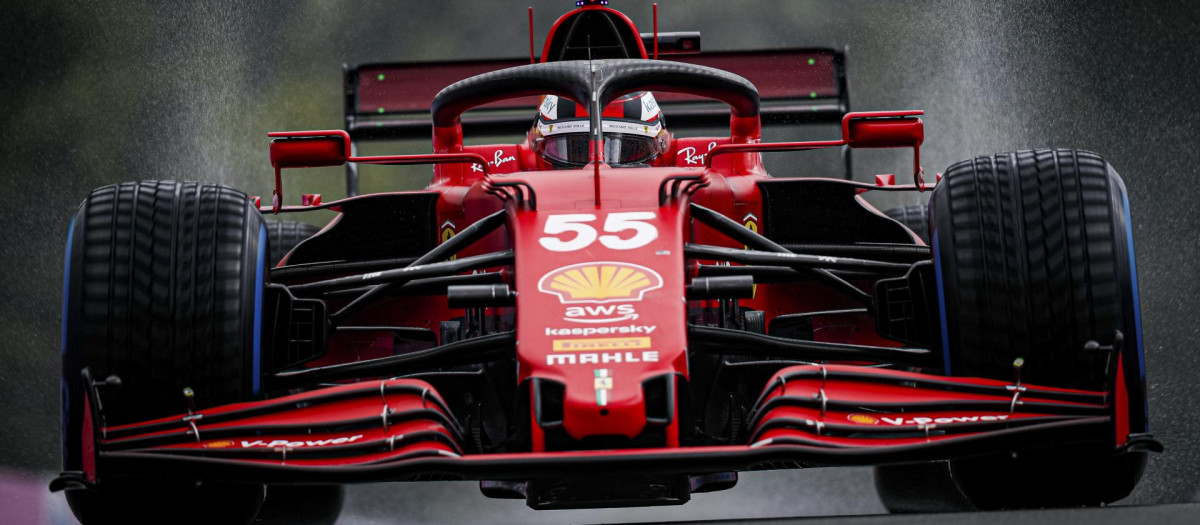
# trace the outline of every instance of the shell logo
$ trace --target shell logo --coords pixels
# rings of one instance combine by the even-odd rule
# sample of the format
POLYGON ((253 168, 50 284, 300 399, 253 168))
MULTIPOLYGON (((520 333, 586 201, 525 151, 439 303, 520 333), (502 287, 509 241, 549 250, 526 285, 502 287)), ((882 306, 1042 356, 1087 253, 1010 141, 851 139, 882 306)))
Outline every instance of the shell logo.
POLYGON ((658 273, 648 268, 629 263, 604 261, 577 264, 561 267, 546 274, 539 280, 538 287, 539 291, 557 296, 562 304, 587 303, 598 303, 640 301, 646 292, 661 288, 664 282, 658 273))
POLYGON ((880 422, 876 417, 864 414, 856 414, 849 414, 847 417, 848 420, 855 423, 871 425, 876 425, 880 422))
POLYGON ((233 441, 224 440, 220 441, 213 441, 206 444, 204 448, 226 448, 234 446, 236 443, 233 441))

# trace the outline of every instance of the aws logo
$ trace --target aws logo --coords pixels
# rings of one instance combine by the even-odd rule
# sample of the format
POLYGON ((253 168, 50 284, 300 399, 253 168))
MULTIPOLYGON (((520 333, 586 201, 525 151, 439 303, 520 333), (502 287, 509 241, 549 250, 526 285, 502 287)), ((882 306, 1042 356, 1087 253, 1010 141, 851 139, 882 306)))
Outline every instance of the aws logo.
POLYGON ((638 265, 620 262, 590 262, 561 267, 544 275, 538 282, 538 291, 557 296, 562 304, 575 304, 588 303, 595 304, 640 301, 647 292, 661 288, 664 284, 661 276, 651 269, 638 265))
POLYGON ((638 319, 639 315, 632 304, 605 304, 592 306, 573 306, 567 307, 564 319, 568 321, 580 323, 605 323, 638 319))

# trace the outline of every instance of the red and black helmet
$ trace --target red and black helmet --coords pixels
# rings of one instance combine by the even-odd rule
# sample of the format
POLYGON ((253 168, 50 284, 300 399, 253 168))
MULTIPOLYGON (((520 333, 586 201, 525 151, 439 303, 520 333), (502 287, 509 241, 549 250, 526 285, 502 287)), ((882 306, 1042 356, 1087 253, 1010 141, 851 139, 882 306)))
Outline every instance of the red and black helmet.
MULTIPOLYGON (((604 161, 614 167, 648 166, 665 151, 669 137, 662 114, 651 92, 642 91, 626 95, 610 103, 602 112, 602 126, 604 137, 604 161)), ((531 141, 538 154, 556 168, 573 168, 585 166, 589 161, 590 124, 586 106, 554 95, 544 95, 541 100, 538 116, 531 131, 531 141)))

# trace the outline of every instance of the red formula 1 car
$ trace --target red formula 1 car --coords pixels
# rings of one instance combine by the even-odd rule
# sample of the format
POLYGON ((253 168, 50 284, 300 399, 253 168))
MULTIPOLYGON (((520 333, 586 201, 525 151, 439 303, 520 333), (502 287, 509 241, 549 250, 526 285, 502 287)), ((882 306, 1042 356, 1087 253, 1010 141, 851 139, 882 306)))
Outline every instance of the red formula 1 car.
POLYGON ((1157 443, 1149 435, 1135 264, 1126 189, 1114 169, 1095 154, 1074 150, 1034 150, 973 158, 926 182, 917 155, 924 136, 920 111, 848 113, 843 52, 822 49, 700 54, 697 33, 640 33, 625 15, 591 0, 560 18, 529 65, 515 61, 365 65, 347 70, 347 130, 271 133, 276 190, 268 206, 228 187, 186 182, 139 182, 98 188, 83 202, 68 235, 64 299, 63 402, 65 471, 55 482, 82 521, 184 519, 226 523, 276 512, 319 522, 337 516, 341 483, 414 480, 478 480, 486 497, 520 498, 536 509, 681 504, 694 493, 733 488, 740 470, 877 464, 877 487, 892 510, 1087 505, 1113 501, 1129 494, 1157 443), (760 153, 822 149, 909 148, 916 158, 912 185, 879 176, 873 185, 840 178, 776 178, 765 173, 760 153), (287 169, 348 164, 348 198, 331 202, 306 194, 299 206, 284 205, 287 169), (358 195, 357 164, 433 164, 433 181, 422 191, 358 195), (840 123, 840 137, 818 142, 763 143, 762 124, 840 123), (431 134, 432 155, 357 156, 358 141, 431 134), (888 217, 861 199, 867 191, 922 191, 932 188, 931 204, 888 217), (339 213, 324 229, 264 219, 263 214, 323 209, 339 213), (522 143, 466 147, 463 136, 527 129, 522 143), (714 123, 728 126, 728 135, 686 138, 676 132, 714 123))

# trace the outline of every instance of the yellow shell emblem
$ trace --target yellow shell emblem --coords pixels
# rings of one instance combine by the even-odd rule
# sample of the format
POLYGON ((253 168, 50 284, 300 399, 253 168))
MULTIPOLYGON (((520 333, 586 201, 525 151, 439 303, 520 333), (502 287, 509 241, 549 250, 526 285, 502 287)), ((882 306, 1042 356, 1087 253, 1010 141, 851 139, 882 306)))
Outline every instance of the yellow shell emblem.
POLYGON ((640 301, 646 292, 662 287, 662 277, 648 268, 628 263, 614 262, 597 262, 572 265, 560 268, 548 273, 541 278, 538 285, 539 291, 558 296, 561 303, 599 303, 625 301, 640 301))
POLYGON ((855 423, 871 425, 875 425, 879 423, 879 420, 875 417, 870 415, 864 414, 860 414, 856 413, 854 414, 849 414, 847 417, 848 420, 855 423))

